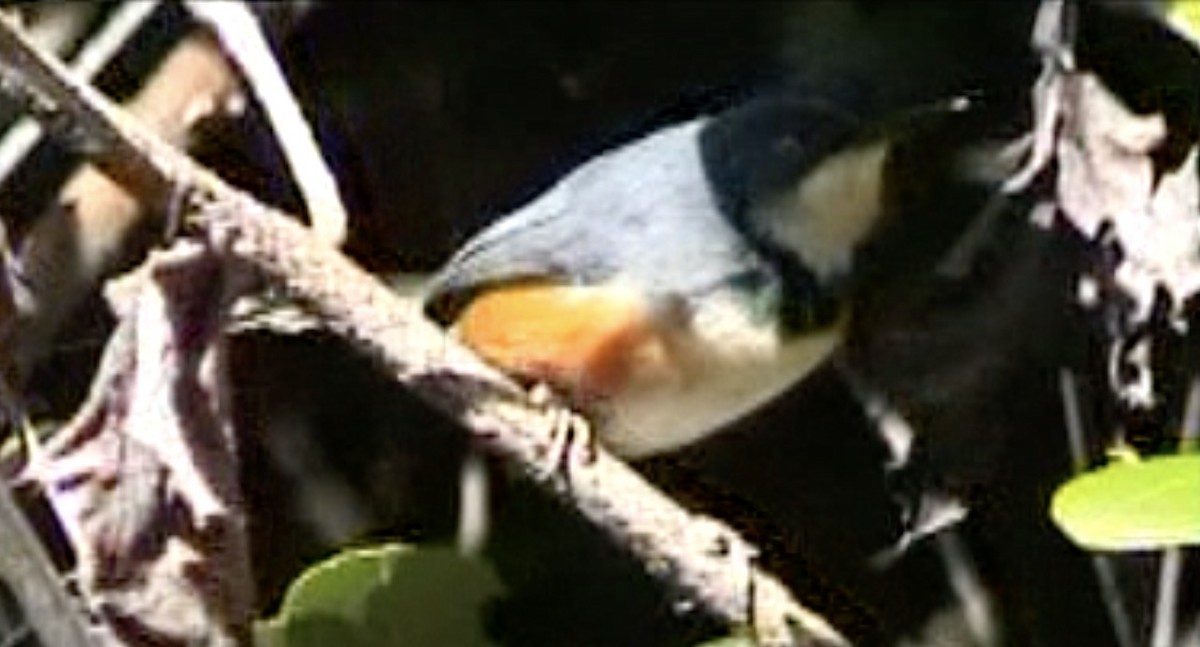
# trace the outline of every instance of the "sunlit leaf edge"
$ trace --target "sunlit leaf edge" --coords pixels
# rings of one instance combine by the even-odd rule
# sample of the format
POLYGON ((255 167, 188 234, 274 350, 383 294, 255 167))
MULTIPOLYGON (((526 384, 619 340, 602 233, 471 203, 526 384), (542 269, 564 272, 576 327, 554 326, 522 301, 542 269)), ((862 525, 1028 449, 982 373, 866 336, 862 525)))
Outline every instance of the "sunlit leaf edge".
POLYGON ((1051 502, 1051 518, 1073 542, 1088 549, 1121 551, 1152 550, 1184 545, 1200 544, 1200 453, 1183 454, 1151 457, 1135 461, 1119 461, 1077 476, 1058 488, 1051 502))

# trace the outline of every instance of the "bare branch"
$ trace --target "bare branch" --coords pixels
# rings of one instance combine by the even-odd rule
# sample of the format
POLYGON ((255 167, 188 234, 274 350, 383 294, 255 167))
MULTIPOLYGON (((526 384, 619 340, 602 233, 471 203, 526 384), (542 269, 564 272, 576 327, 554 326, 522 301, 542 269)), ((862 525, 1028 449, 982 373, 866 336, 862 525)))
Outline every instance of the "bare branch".
MULTIPOLYGON (((157 0, 126 2, 114 12, 100 32, 87 43, 71 63, 71 70, 81 80, 91 80, 125 45, 132 36, 159 6, 157 0)), ((42 138, 42 129, 35 120, 24 118, 5 134, 0 144, 0 183, 5 181, 42 138)))

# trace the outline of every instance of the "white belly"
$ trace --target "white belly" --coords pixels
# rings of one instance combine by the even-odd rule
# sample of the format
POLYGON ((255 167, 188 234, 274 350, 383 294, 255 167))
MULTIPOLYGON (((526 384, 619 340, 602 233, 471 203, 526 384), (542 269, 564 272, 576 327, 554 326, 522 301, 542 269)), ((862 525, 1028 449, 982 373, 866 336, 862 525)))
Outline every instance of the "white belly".
POLYGON ((678 448, 701 439, 768 402, 799 381, 827 359, 840 341, 839 327, 783 340, 775 329, 756 328, 747 320, 743 310, 731 308, 728 300, 713 299, 707 303, 705 310, 694 314, 690 331, 676 349, 678 369, 669 379, 656 379, 632 384, 603 408, 607 414, 599 422, 598 434, 605 446, 621 456, 638 458, 678 448))

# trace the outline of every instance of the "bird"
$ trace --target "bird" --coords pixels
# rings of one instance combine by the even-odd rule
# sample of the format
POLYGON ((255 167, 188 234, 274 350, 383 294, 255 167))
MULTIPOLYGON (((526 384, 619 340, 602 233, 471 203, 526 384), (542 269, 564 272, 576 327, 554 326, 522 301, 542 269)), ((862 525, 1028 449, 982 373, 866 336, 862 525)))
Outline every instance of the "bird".
MULTIPOLYGON (((898 258, 907 271, 913 263, 897 245, 953 240, 953 231, 922 231, 925 217, 909 205, 947 175, 974 180, 968 159, 979 118, 978 101, 960 95, 874 120, 820 97, 761 96, 711 114, 672 124, 602 153, 571 170, 546 191, 480 230, 456 250, 426 285, 424 312, 486 361, 526 384, 548 386, 585 413, 599 442, 618 456, 634 460, 674 451, 710 436, 775 398, 829 360, 853 323, 856 295, 868 291, 872 277, 897 284, 885 261, 898 258)), ((942 228, 944 214, 928 218, 942 228)))

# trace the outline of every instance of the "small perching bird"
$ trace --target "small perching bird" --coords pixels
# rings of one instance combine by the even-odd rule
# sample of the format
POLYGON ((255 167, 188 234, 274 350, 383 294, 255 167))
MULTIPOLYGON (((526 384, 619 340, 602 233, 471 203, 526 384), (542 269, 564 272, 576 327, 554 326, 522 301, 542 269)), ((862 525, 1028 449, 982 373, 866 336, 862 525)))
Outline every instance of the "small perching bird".
MULTIPOLYGON (((770 95, 713 115, 670 126, 587 161, 537 198, 473 236, 448 262, 428 287, 426 311, 486 360, 518 378, 555 387, 589 414, 601 443, 622 457, 638 458, 682 447, 720 429, 780 394, 830 357, 854 314, 855 296, 876 278, 891 284, 888 267, 868 259, 904 258, 904 250, 866 254, 867 249, 922 239, 920 209, 911 208, 932 182, 972 180, 971 152, 979 146, 977 106, 963 97, 868 124, 825 102, 770 95)), ((954 232, 928 232, 930 240, 952 240, 954 232)))

